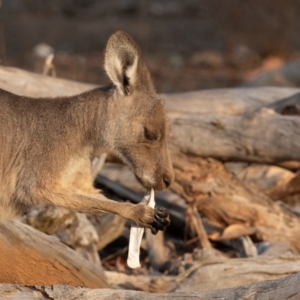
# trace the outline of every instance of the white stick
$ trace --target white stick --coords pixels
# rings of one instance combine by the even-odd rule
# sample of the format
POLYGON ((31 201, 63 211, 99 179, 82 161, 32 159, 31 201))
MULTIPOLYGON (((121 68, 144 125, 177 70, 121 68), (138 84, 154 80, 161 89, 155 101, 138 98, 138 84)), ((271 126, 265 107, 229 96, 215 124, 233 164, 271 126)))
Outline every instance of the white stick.
MULTIPOLYGON (((141 266, 139 257, 140 255, 140 248, 142 237, 144 232, 144 228, 136 225, 137 224, 132 223, 130 231, 129 246, 127 263, 130 268, 137 268, 141 266)), ((146 202, 146 204, 153 208, 154 208, 155 204, 154 191, 152 188, 151 191, 146 194, 141 202, 146 202)))

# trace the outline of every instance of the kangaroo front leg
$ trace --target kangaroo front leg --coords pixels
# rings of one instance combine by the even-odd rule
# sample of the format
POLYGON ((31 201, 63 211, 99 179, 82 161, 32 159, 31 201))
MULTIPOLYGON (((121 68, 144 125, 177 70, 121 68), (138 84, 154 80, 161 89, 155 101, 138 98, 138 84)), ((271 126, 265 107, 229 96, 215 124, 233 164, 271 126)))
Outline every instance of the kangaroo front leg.
POLYGON ((169 215, 166 209, 162 208, 152 208, 147 205, 143 204, 120 203, 108 199, 104 196, 100 194, 91 195, 77 194, 61 195, 54 197, 52 193, 51 202, 55 205, 67 208, 71 210, 75 210, 79 212, 97 214, 103 212, 109 212, 117 214, 127 219, 131 220, 141 227, 151 228, 152 233, 156 234, 158 230, 164 230, 170 224, 169 215))

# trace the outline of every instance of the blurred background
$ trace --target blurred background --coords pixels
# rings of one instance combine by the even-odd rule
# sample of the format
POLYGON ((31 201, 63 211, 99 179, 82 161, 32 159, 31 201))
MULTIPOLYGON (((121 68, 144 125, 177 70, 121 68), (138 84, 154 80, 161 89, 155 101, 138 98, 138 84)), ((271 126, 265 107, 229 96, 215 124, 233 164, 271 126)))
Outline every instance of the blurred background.
MULTIPOLYGON (((110 34, 120 29, 129 33, 141 47, 159 92, 173 92, 246 85, 264 72, 279 68, 287 63, 295 61, 300 58, 300 0, 253 0, 249 1, 239 0, 228 0, 224 1, 214 0, 112 0, 108 1, 86 0, 1 0, 0 17, 0 64, 7 66, 13 66, 40 73, 45 59, 52 51, 55 55, 53 61, 56 71, 56 76, 90 83, 105 84, 108 80, 103 70, 103 49, 110 34)), ((298 81, 293 79, 275 85, 298 86, 298 81)))

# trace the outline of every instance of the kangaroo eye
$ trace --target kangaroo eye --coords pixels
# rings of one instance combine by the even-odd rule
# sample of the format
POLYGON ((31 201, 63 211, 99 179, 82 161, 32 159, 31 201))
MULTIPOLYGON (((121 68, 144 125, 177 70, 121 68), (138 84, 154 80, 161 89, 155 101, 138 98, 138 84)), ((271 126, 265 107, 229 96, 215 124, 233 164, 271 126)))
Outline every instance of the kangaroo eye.
POLYGON ((144 135, 145 139, 150 140, 148 141, 153 141, 158 139, 157 135, 155 133, 151 132, 145 127, 144 128, 144 135))

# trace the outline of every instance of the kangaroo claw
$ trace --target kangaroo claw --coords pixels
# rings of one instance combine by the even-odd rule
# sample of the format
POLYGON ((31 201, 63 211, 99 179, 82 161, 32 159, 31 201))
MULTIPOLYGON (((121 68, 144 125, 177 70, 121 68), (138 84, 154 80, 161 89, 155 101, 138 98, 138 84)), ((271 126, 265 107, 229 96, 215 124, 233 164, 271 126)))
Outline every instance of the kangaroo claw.
POLYGON ((169 215, 167 209, 163 208, 155 208, 154 220, 153 221, 150 227, 153 234, 155 234, 159 231, 158 230, 164 231, 166 228, 166 227, 170 225, 169 215))

